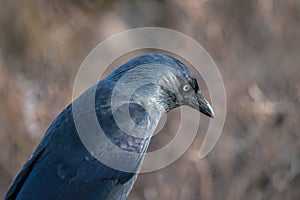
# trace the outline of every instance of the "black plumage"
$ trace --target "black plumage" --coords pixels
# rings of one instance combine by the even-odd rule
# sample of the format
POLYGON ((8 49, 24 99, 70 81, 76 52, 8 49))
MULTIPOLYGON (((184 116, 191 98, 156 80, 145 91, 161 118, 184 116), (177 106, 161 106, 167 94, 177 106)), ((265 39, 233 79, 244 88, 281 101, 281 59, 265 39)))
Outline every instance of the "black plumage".
MULTIPOLYGON (((135 180, 143 155, 146 151, 155 128, 162 115, 174 108, 183 105, 188 105, 211 117, 215 117, 208 102, 204 98, 195 78, 187 67, 177 59, 163 54, 146 54, 133 59, 123 65, 95 85, 95 109, 97 119, 106 137, 117 147, 125 151, 133 152, 138 155, 135 163, 132 163, 132 171, 123 171, 104 165, 89 152, 83 144, 79 136, 74 122, 73 105, 71 104, 64 109, 51 124, 37 148, 19 172, 6 195, 5 200, 14 199, 22 200, 43 199, 125 199, 130 191, 135 180), (113 112, 110 104, 113 93, 119 80, 129 71, 138 68, 142 69, 129 79, 128 86, 139 77, 155 81, 141 86, 134 91, 128 102, 121 102, 113 112), (134 134, 129 134, 123 131, 116 122, 114 116, 121 116, 129 108, 130 115, 138 129, 140 135, 147 135, 147 137, 139 137, 134 134), (154 70, 142 67, 147 66, 159 66, 160 68, 154 70)), ((84 100, 79 113, 83 119, 89 114, 84 108, 84 100)), ((121 95, 128 95, 126 90, 116 91, 121 95)), ((95 141, 105 149, 105 141, 95 141)), ((80 98, 84 98, 84 94, 76 101, 80 102, 80 98)), ((128 123, 125 118, 121 123, 128 123)))

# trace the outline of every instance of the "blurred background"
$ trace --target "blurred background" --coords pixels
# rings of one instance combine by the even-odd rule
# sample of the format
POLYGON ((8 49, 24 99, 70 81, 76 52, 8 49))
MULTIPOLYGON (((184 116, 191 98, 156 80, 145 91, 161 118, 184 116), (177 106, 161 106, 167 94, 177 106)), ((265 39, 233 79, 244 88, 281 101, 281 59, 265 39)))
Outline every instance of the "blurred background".
MULTIPOLYGON (((214 149, 205 159, 199 160, 197 157, 203 137, 206 121, 200 124, 198 135, 194 143, 182 157, 170 166, 159 171, 140 175, 128 199, 132 200, 143 199, 205 199, 299 199, 300 195, 300 82, 300 0, 185 0, 147 0, 143 1, 133 0, 86 0, 18 1, 0 0, 0 160, 0 198, 4 197, 8 187, 18 170, 31 154, 51 122, 65 106, 72 102, 72 89, 76 73, 81 63, 88 53, 100 42, 116 33, 136 27, 155 26, 170 28, 184 33, 192 37, 202 44, 217 64, 224 80, 227 94, 227 117, 221 137, 214 149)), ((158 146, 167 134, 160 134, 152 141, 150 149, 158 146)), ((174 132, 174 124, 179 123, 175 120, 167 122, 164 132, 174 132)))

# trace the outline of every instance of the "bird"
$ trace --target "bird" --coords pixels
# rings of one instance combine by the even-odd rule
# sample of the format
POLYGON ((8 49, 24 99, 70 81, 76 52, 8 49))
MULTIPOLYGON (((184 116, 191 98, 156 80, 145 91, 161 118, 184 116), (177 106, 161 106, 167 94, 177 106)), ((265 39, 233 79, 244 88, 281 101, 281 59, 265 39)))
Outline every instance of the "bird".
MULTIPOLYGON (((171 55, 154 53, 140 55, 130 60, 116 69, 92 87, 95 91, 93 105, 97 120, 104 134, 106 139, 99 141, 92 141, 102 148, 101 152, 91 152, 82 141, 74 119, 74 104, 78 102, 77 110, 79 116, 89 123, 88 117, 90 110, 84 108, 86 101, 79 101, 88 93, 89 89, 82 94, 65 108, 54 120, 49 127, 35 150, 17 174, 12 182, 4 199, 8 200, 57 199, 85 199, 89 200, 126 199, 131 190, 136 179, 143 159, 149 145, 151 138, 160 119, 169 111, 180 106, 189 106, 210 117, 215 118, 214 111, 206 99, 191 70, 182 62, 171 55), (110 147, 107 143, 112 144, 114 150, 136 154, 135 163, 130 164, 128 170, 123 170, 103 162, 96 155, 106 154, 113 163, 123 166, 121 159, 110 147), (116 101, 115 105, 111 104, 116 101)), ((89 134, 91 127, 83 134, 89 134)), ((127 158, 123 159, 126 163, 127 158)))

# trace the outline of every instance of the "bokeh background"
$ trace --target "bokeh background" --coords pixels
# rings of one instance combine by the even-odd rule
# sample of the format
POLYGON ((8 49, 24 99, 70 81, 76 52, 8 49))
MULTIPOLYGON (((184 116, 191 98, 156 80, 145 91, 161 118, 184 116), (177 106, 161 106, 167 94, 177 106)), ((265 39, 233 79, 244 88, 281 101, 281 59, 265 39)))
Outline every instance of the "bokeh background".
MULTIPOLYGON (((300 195, 300 68, 300 0, 292 0, 147 0, 143 1, 133 0, 73 0, 62 1, 56 0, 48 1, 44 0, 18 1, 0 0, 0 189, 0 198, 3 198, 10 183, 19 169, 31 154, 51 122, 62 109, 72 101, 72 88, 77 70, 85 57, 97 44, 113 34, 132 28, 147 26, 157 26, 169 28, 182 32, 192 37, 202 44, 216 62, 223 77, 227 94, 227 117, 221 138, 209 156, 201 160, 197 158, 204 132, 200 127, 197 138, 189 150, 178 160, 168 167, 159 171, 140 175, 128 199, 132 200, 141 199, 151 200, 158 199, 276 199, 299 199, 300 195)), ((179 123, 175 120, 169 120, 164 128, 167 134, 159 134, 152 143, 150 149, 159 146, 168 133, 176 132, 174 124, 179 123)))

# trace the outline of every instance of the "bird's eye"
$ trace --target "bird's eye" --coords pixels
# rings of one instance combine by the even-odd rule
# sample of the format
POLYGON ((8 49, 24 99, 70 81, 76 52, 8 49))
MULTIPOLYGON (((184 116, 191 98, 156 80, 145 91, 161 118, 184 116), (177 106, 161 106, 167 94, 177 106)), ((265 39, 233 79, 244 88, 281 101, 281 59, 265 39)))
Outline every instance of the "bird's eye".
POLYGON ((190 86, 188 85, 184 85, 183 88, 183 89, 186 93, 190 88, 190 86))

